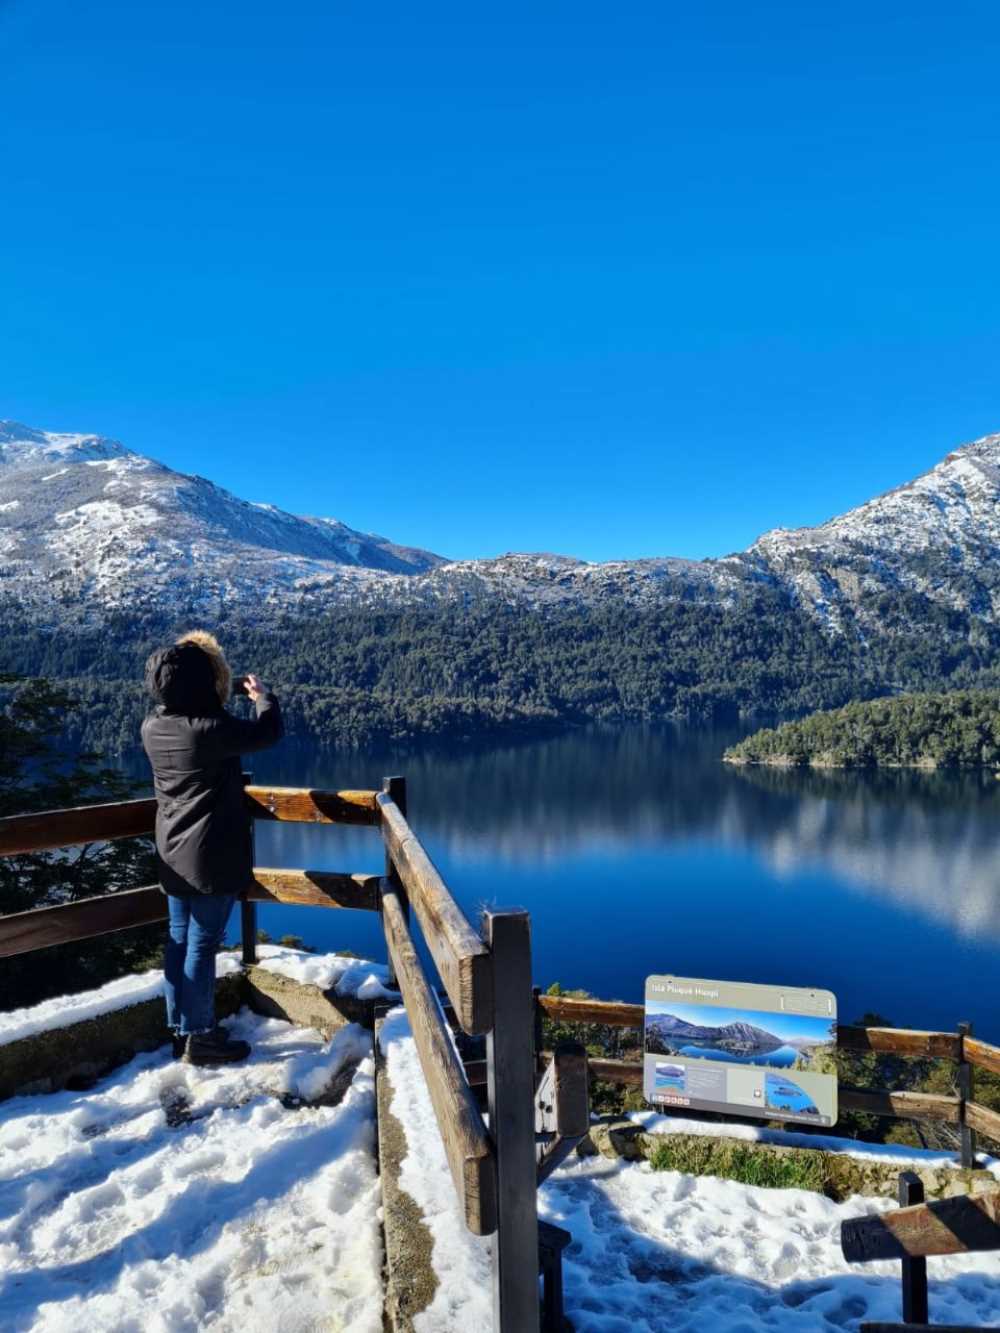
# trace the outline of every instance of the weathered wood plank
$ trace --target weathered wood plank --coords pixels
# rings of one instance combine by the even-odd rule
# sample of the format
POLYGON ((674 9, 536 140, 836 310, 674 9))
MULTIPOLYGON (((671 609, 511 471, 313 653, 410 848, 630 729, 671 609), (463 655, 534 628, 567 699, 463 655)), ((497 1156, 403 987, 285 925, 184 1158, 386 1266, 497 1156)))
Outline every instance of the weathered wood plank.
POLYGON ((644 1008, 640 1005, 541 994, 537 1002, 549 1018, 565 1022, 596 1024, 618 1027, 642 1028, 644 1024, 644 1008))
POLYGON ((373 911, 378 911, 380 876, 371 874, 353 874, 310 870, 280 869, 255 867, 253 871, 255 885, 247 894, 250 901, 265 902, 274 901, 289 904, 373 911))
POLYGON ((972 1064, 995 1074, 1000 1074, 1000 1047, 991 1044, 976 1038, 969 1036, 964 1039, 964 1051, 966 1059, 972 1064))
POLYGON ((487 1061, 483 1060, 472 1060, 464 1062, 465 1075, 471 1087, 486 1085, 488 1080, 487 1061))
POLYGON ((960 1055, 960 1041, 957 1033, 843 1025, 838 1025, 837 1036, 838 1049, 898 1054, 908 1056, 939 1058, 958 1060, 960 1055))
POLYGON ((154 830, 156 802, 151 798, 8 816, 0 819, 0 857, 130 837, 150 835, 154 830))
POLYGON ((857 1263, 878 1260, 1000 1250, 1000 1189, 978 1195, 947 1198, 916 1205, 885 1214, 849 1219, 841 1224, 841 1241, 843 1255, 848 1262, 857 1263))
MULTIPOLYGON (((410 912, 408 898, 388 846, 383 837, 385 877, 398 893, 401 908, 409 930, 410 927, 410 912)), ((394 802, 404 820, 407 812, 407 794, 405 777, 401 775, 386 775, 382 781, 382 792, 394 802)), ((388 984, 395 987, 395 978, 392 971, 392 963, 390 957, 388 968, 388 984)))
POLYGON ((860 1323, 859 1333, 983 1333, 983 1326, 945 1324, 871 1322, 867 1321, 860 1323))
POLYGON ((422 930, 427 945, 462 1028, 469 1034, 487 1033, 493 1026, 494 1001, 492 957, 453 898, 437 870, 396 805, 388 796, 378 793, 377 798, 385 843, 422 930))
POLYGON ((496 983, 495 1024, 486 1037, 490 1129, 495 1145, 497 1169, 497 1228, 492 1255, 493 1333, 539 1333, 537 1179, 534 1096, 535 1062, 533 1031, 534 996, 532 991, 530 922, 527 912, 487 909, 483 914, 483 932, 494 962, 496 983))
POLYGON ((367 790, 347 790, 333 791, 320 789, 250 785, 245 789, 253 816, 259 819, 298 822, 373 825, 379 821, 375 803, 376 792, 367 790))
POLYGON ((52 946, 163 920, 167 918, 167 899, 157 886, 136 889, 28 911, 0 917, 0 957, 9 957, 52 946))
POLYGON ((585 1048, 579 1042, 564 1042, 557 1045, 535 1092, 535 1136, 537 1148, 538 1183, 543 1182, 569 1154, 590 1128, 587 1056, 585 1048))
POLYGON ((496 1165, 492 1145, 447 1029, 438 1002, 432 993, 406 925, 397 891, 382 884, 382 911, 387 943, 411 1025, 414 1040, 467 1227, 476 1234, 488 1235, 497 1229, 497 1196, 496 1165))
POLYGON ((838 1103, 841 1110, 853 1110, 881 1116, 916 1119, 925 1119, 958 1124, 960 1116, 960 1099, 956 1097, 916 1092, 892 1092, 881 1090, 839 1088, 838 1103))
POLYGON ((1000 1112, 993 1110, 973 1101, 965 1103, 965 1116, 967 1125, 974 1130, 985 1135, 995 1141, 1000 1143, 1000 1112))
POLYGON ((590 1078, 603 1081, 641 1087, 643 1083, 643 1064, 609 1059, 591 1058, 587 1059, 590 1078))

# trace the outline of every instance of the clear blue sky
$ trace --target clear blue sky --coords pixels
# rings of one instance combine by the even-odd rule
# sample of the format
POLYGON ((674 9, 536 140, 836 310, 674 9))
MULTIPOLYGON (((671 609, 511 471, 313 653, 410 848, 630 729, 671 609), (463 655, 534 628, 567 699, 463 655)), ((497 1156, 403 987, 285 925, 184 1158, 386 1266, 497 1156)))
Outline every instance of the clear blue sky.
POLYGON ((46 428, 97 431, 245 494, 460 556, 545 548, 595 558, 649 554, 710 555, 741 548, 767 527, 820 521, 933 465, 953 444, 1000 428, 1000 5, 984 3, 758 3, 357 4, 207 0, 153 6, 117 0, 0 0, 0 414, 46 428))

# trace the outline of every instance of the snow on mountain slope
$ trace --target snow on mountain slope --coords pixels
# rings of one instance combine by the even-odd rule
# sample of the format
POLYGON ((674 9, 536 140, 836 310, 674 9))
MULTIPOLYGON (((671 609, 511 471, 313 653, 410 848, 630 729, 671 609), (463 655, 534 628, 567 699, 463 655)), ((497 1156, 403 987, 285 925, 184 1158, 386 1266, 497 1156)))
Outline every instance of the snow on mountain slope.
POLYGON ((860 612, 861 623, 874 629, 880 616, 879 597, 910 592, 947 608, 968 611, 996 624, 1000 600, 1000 434, 992 434, 956 449, 928 472, 825 523, 812 528, 776 529, 761 536, 748 550, 745 558, 787 586, 799 601, 835 628, 841 628, 845 608, 860 612))
POLYGON ((743 552, 702 561, 667 558, 592 563, 559 555, 526 553, 454 562, 351 529, 336 519, 292 516, 271 505, 244 501, 202 478, 186 476, 99 436, 56 434, 0 421, 0 595, 43 623, 98 622, 109 607, 214 617, 225 608, 267 612, 277 607, 310 609, 342 603, 390 608, 433 604, 518 606, 526 609, 622 602, 651 606, 666 600, 730 606, 742 603, 757 588, 769 588, 803 608, 833 634, 868 635, 914 629, 948 633, 944 617, 955 611, 1000 626, 1000 435, 989 435, 959 448, 917 479, 813 528, 773 529, 743 552))
POLYGON ((207 611, 237 602, 267 601, 283 594, 292 598, 303 581, 342 582, 350 588, 364 584, 374 571, 408 576, 443 563, 440 557, 349 528, 335 519, 292 516, 271 505, 247 502, 200 477, 181 474, 103 437, 49 433, 2 421, 0 431, 0 588, 14 594, 22 604, 42 610, 54 603, 75 609, 170 604, 207 611))

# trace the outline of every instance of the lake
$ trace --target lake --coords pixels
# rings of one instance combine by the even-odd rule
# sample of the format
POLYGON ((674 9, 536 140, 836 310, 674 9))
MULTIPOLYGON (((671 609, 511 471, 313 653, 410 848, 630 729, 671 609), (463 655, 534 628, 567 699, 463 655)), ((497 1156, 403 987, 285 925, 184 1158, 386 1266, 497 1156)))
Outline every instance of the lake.
MULTIPOLYGON (((531 912, 535 981, 584 988, 602 998, 641 1002, 648 973, 832 989, 844 1023, 873 1010, 899 1026, 953 1029, 968 1018, 985 1039, 1000 1040, 1000 782, 990 773, 787 771, 730 767, 719 762, 722 751, 741 731, 666 726, 586 730, 528 743, 447 751, 334 753, 289 740, 251 764, 257 782, 344 788, 379 786, 382 774, 406 774, 411 822, 472 920, 484 903, 525 907, 531 912)), ((259 865, 381 872, 381 842, 374 829, 258 823, 257 861, 259 865)), ((261 907, 259 924, 275 937, 292 932, 320 949, 348 948, 371 958, 385 956, 377 919, 366 914, 291 907, 261 907)))
POLYGON ((689 1057, 748 1065, 767 1065, 778 1068, 790 1068, 799 1056, 799 1052, 793 1047, 785 1045, 763 1053, 756 1053, 749 1055, 739 1055, 727 1050, 713 1047, 702 1047, 695 1045, 687 1045, 680 1048, 678 1053, 689 1057))

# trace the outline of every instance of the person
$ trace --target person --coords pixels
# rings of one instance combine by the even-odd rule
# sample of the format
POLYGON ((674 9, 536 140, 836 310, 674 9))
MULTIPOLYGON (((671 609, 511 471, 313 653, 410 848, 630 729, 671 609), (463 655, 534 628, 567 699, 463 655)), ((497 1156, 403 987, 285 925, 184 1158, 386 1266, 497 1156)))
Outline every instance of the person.
POLYGON ((232 692, 232 674, 217 639, 206 631, 193 631, 148 657, 145 674, 146 687, 155 705, 142 724, 142 744, 152 767, 157 807, 155 834, 158 878, 168 901, 169 930, 164 965, 167 1024, 173 1035, 175 1056, 195 1065, 222 1065, 246 1058, 249 1044, 232 1038, 215 1020, 215 960, 235 898, 252 883, 251 819, 243 789, 241 755, 269 748, 284 735, 279 700, 254 674, 239 683, 256 707, 255 719, 240 719, 225 709, 232 692))

